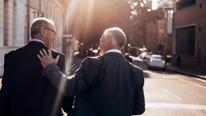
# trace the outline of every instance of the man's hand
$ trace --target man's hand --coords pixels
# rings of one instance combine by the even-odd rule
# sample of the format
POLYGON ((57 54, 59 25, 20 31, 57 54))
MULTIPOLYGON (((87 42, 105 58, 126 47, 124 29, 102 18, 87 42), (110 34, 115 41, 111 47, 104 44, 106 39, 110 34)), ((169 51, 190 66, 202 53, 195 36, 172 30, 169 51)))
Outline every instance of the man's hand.
POLYGON ((38 57, 40 61, 42 66, 45 68, 47 65, 52 64, 57 64, 60 57, 60 55, 59 55, 55 58, 52 57, 51 49, 50 51, 49 49, 47 53, 45 49, 41 49, 43 50, 40 50, 39 54, 36 56, 38 57))

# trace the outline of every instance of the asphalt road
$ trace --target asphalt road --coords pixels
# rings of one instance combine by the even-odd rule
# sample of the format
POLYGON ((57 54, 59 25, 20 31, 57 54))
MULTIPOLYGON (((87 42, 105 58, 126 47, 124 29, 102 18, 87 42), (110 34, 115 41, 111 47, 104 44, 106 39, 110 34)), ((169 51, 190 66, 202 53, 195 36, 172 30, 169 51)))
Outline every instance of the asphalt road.
MULTIPOLYGON (((144 69, 145 77, 145 86, 144 86, 146 105, 146 110, 144 114, 141 116, 206 116, 206 81, 198 79, 194 77, 191 77, 180 74, 170 72, 162 71, 147 70, 147 68, 144 64, 140 62, 134 61, 136 65, 137 64, 139 65, 144 69)), ((1 87, 1 78, 0 80, 0 89, 1 87)))
POLYGON ((206 116, 206 82, 193 77, 189 77, 184 75, 177 74, 169 72, 153 71, 145 70, 145 87, 144 85, 146 104, 146 112, 142 115, 145 116, 206 116))

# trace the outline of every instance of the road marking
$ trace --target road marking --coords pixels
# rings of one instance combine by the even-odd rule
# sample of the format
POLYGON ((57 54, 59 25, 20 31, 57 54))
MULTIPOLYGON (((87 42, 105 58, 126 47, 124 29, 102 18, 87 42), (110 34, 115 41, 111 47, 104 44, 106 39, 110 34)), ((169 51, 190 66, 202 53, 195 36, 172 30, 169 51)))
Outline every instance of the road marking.
POLYGON ((206 110, 206 105, 200 105, 188 104, 184 104, 170 103, 146 103, 146 108, 153 109, 180 109, 195 110, 206 110))
POLYGON ((201 79, 197 78, 194 79, 205 83, 206 83, 206 80, 201 79))
POLYGON ((176 78, 179 79, 179 80, 192 85, 198 87, 206 89, 206 86, 204 86, 197 84, 194 83, 183 79, 179 77, 180 78, 176 78))
MULTIPOLYGON (((162 78, 167 79, 176 79, 178 77, 172 76, 168 76, 165 78, 164 74, 166 73, 162 74, 164 73, 160 73, 152 71, 145 71, 144 69, 144 73, 148 73, 149 75, 153 75, 152 78, 159 79, 164 79, 162 78)), ((166 74, 169 75, 171 74, 166 74)))
POLYGON ((167 94, 172 96, 179 100, 182 100, 182 98, 178 96, 166 89, 162 89, 164 93, 165 92, 167 94))

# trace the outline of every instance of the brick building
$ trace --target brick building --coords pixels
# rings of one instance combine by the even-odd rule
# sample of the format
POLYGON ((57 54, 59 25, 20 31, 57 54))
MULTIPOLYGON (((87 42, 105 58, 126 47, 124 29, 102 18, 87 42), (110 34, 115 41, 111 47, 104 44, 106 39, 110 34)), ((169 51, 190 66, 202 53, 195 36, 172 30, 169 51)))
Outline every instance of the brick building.
POLYGON ((33 19, 37 17, 41 17, 43 16, 52 19, 55 23, 55 24, 57 31, 57 38, 54 43, 54 48, 58 51, 62 51, 62 39, 64 27, 64 18, 68 1, 69 0, 0 0, 0 74, 1 76, 3 72, 4 54, 10 51, 23 46, 30 41, 31 37, 30 39, 29 29, 33 19))
POLYGON ((173 52, 174 56, 173 59, 174 63, 177 63, 183 67, 191 67, 193 68, 206 67, 206 39, 205 41, 206 35, 206 21, 205 23, 206 17, 206 0, 174 0, 175 5, 174 18, 174 33, 173 52), (177 56, 180 60, 177 62, 177 56))
POLYGON ((158 5, 155 7, 160 8, 164 9, 163 10, 163 14, 162 19, 155 22, 151 22, 147 23, 146 28, 146 46, 148 49, 150 51, 154 53, 167 54, 171 54, 172 52, 172 42, 173 18, 173 1, 171 0, 157 0, 155 4, 158 5))
POLYGON ((158 24, 155 22, 149 22, 151 23, 147 23, 146 26, 146 33, 145 38, 146 42, 145 40, 146 43, 145 43, 148 50, 153 52, 157 49, 158 41, 158 24))

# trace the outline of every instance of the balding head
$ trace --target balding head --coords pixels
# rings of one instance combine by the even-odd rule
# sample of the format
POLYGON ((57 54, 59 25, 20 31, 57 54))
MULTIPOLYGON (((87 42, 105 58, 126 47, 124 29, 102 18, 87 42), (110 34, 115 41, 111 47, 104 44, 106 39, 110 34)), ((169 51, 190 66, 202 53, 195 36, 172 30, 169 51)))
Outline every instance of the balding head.
POLYGON ((112 36, 113 41, 115 41, 120 49, 122 49, 124 46, 126 42, 126 35, 121 28, 117 27, 111 27, 113 28, 109 28, 104 31, 104 35, 107 35, 108 34, 112 36))
POLYGON ((126 36, 122 29, 118 27, 111 27, 113 28, 109 28, 105 30, 100 40, 99 46, 100 48, 100 53, 103 54, 107 51, 111 49, 117 49, 121 50, 124 46, 126 42, 126 36))
POLYGON ((41 18, 35 18, 32 23, 31 28, 31 38, 34 38, 34 36, 40 33, 41 29, 42 26, 49 27, 55 27, 54 24, 55 23, 51 20, 44 17, 39 17, 41 18))
POLYGON ((56 38, 56 30, 54 24, 54 22, 53 21, 43 17, 39 18, 37 18, 33 20, 33 22, 31 26, 31 35, 32 39, 38 39, 44 42, 46 46, 46 47, 51 48, 53 47, 55 38, 56 38))

